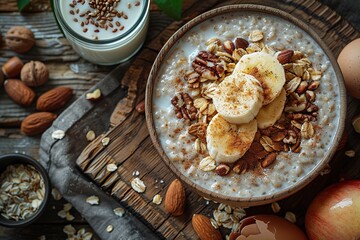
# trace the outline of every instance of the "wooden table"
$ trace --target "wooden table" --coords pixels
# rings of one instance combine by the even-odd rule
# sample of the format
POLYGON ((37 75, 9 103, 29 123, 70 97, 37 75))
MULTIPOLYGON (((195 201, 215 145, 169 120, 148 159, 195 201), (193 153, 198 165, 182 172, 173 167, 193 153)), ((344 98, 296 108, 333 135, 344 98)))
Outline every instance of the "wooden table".
MULTIPOLYGON (((45 62, 50 71, 50 81, 45 86, 35 89, 38 94, 56 86, 65 85, 72 87, 75 91, 74 100, 112 71, 117 66, 101 66, 92 64, 80 58, 71 48, 59 30, 54 20, 48 1, 44 0, 33 1, 30 8, 21 15, 17 12, 16 0, 0 0, 0 26, 3 37, 10 26, 21 25, 29 27, 34 31, 36 38, 36 47, 26 54, 19 55, 24 61, 37 60, 45 62)), ((19 124, 24 117, 30 113, 35 111, 34 107, 22 108, 12 103, 5 95, 4 90, 0 90, 0 102, 4 105, 0 106, 0 154, 19 152, 38 158, 40 137, 26 137, 19 132, 19 124)), ((63 208, 64 200, 55 201, 52 197, 42 217, 32 225, 21 229, 8 229, 0 226, 0 239, 36 239, 44 234, 47 239, 65 239, 66 237, 62 230, 64 226, 70 223, 78 228, 84 227, 91 232, 91 228, 75 209, 71 210, 75 218, 71 223, 58 217, 56 213, 63 208)), ((149 42, 159 37, 159 33, 174 21, 161 13, 153 3, 152 6, 150 29, 147 40, 149 42)), ((277 1, 269 0, 263 1, 250 0, 234 2, 253 3, 261 2, 266 5, 280 6, 291 5, 295 8, 306 5, 311 8, 315 0, 291 1, 277 1)), ((359 36, 358 31, 344 32, 345 38, 339 41, 339 47, 330 46, 338 54, 341 49, 349 40, 359 36)), ((15 54, 3 44, 0 50, 0 65, 8 59, 15 54)), ((201 1, 188 0, 184 2, 184 15, 191 13, 193 8, 199 5, 201 1)), ((349 170, 351 178, 360 178, 360 168, 358 163, 357 168, 349 170)), ((353 113, 359 112, 359 101, 351 101, 353 113)), ((210 0, 208 8, 222 1, 210 0)), ((170 36, 162 35, 163 39, 170 36)), ((348 119, 347 130, 350 127, 348 119)), ((342 164, 342 168, 349 164, 342 164)), ((100 239, 95 235, 93 239, 100 239)), ((125 64, 124 69, 130 66, 125 64)), ((355 145, 351 142, 350 147, 355 145)), ((336 180, 325 180, 331 182, 336 180)))

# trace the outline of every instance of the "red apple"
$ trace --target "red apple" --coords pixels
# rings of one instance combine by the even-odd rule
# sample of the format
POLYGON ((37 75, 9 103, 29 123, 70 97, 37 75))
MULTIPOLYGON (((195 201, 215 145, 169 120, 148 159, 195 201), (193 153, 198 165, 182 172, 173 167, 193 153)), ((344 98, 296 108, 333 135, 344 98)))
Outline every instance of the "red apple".
POLYGON ((305 223, 306 230, 310 239, 311 240, 356 240, 360 239, 360 180, 350 180, 342 182, 330 186, 318 194, 312 202, 309 207, 306 214, 305 223))

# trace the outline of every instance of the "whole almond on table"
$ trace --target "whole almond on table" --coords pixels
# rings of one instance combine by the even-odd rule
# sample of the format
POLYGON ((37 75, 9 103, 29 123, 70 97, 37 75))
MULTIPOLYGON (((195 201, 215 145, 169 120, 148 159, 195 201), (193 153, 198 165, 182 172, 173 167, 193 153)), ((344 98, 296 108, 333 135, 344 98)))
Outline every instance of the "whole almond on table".
POLYGON ((57 115, 53 113, 45 112, 37 112, 39 113, 34 113, 29 115, 22 121, 21 126, 21 132, 25 134, 30 136, 33 135, 37 135, 42 133, 51 126, 52 122, 56 119, 57 115))
POLYGON ((10 28, 6 34, 5 38, 6 44, 9 48, 18 53, 24 53, 30 50, 35 44, 35 38, 33 32, 29 29, 25 27, 21 26, 15 26, 11 28, 10 28))
POLYGON ((15 56, 11 58, 6 62, 5 62, 2 68, 2 71, 7 77, 12 78, 20 76, 21 69, 22 69, 24 64, 23 63, 18 57, 15 56))
POLYGON ((65 106, 69 101, 72 97, 73 93, 72 89, 68 87, 58 87, 44 93, 39 97, 37 101, 36 108, 39 111, 46 111, 51 112, 61 108, 65 106))
POLYGON ((221 240, 222 238, 220 231, 214 228, 211 223, 209 218, 201 214, 194 214, 192 218, 192 225, 200 240, 221 240))
POLYGON ((170 213, 173 216, 179 216, 183 214, 185 207, 186 199, 185 190, 181 182, 177 179, 175 179, 170 185, 167 190, 164 203, 165 203, 165 207, 166 211, 170 213))
POLYGON ((35 87, 43 85, 48 81, 49 77, 49 72, 45 64, 39 61, 31 61, 27 63, 26 63, 21 70, 21 80, 27 85, 31 87, 35 87))
POLYGON ((4 82, 4 88, 6 92, 11 99, 18 104, 22 106, 30 106, 33 101, 34 100, 36 95, 34 91, 23 83, 22 81, 15 79, 9 79, 4 82))

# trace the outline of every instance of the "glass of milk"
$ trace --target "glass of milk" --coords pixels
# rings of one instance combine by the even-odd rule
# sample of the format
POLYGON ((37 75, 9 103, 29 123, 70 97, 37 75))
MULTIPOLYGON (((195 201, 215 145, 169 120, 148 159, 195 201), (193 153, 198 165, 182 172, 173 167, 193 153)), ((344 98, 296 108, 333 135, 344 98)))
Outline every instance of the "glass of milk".
POLYGON ((54 10, 57 20, 67 39, 77 53, 85 59, 93 63, 103 65, 111 65, 123 62, 132 57, 141 47, 145 40, 149 21, 149 10, 150 0, 56 0, 54 3, 54 10))

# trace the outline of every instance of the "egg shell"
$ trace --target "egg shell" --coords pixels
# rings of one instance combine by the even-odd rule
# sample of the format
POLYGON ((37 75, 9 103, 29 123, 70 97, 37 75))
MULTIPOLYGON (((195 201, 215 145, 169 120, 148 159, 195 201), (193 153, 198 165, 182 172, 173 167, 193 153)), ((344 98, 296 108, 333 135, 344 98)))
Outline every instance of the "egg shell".
POLYGON ((302 231, 294 224, 290 222, 285 219, 275 215, 255 215, 246 218, 241 221, 238 232, 230 234, 230 239, 242 240, 290 240, 307 240, 307 238, 303 231, 302 231))
POLYGON ((344 48, 339 55, 337 60, 342 72, 344 79, 346 88, 348 93, 355 98, 360 99, 360 38, 354 40, 344 47, 344 48))

